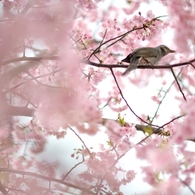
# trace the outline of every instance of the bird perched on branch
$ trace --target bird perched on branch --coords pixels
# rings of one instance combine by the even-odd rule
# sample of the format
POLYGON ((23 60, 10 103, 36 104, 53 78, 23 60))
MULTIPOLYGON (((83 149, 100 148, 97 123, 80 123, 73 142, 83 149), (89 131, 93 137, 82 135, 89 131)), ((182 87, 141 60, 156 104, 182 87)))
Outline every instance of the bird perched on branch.
POLYGON ((159 62, 161 58, 170 53, 174 53, 175 51, 168 48, 168 47, 164 45, 160 45, 156 47, 145 47, 139 48, 135 50, 131 53, 124 59, 120 62, 126 62, 131 64, 129 66, 122 75, 126 75, 128 73, 132 70, 136 69, 138 65, 154 65, 159 62))

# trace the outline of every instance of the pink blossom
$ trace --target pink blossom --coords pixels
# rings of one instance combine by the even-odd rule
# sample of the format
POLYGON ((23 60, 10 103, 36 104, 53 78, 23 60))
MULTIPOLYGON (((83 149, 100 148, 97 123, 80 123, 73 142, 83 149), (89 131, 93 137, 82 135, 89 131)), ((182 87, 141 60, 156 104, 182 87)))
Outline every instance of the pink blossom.
MULTIPOLYGON (((181 194, 181 190, 184 185, 193 189, 194 161, 194 151, 188 149, 186 142, 195 141, 194 120, 195 113, 194 82, 194 57, 193 46, 195 41, 194 34, 195 18, 193 1, 171 0, 163 0, 159 1, 166 7, 168 16, 156 18, 160 15, 154 15, 153 10, 139 10, 145 1, 128 1, 124 4, 114 4, 113 0, 109 5, 105 6, 106 1, 100 0, 65 0, 61 1, 41 0, 37 1, 21 0, 5 0, 1 3, 0 42, 0 124, 1 128, 0 137, 0 164, 1 174, 0 191, 5 194, 16 194, 20 193, 29 194, 67 193, 98 194, 123 195, 122 185, 128 185, 140 173, 136 174, 133 165, 121 167, 121 162, 135 149, 136 155, 135 160, 137 164, 142 160, 148 162, 147 166, 140 165, 143 174, 142 179, 154 188, 148 194, 181 194), (186 97, 186 103, 183 99, 176 82, 172 86, 173 76, 169 69, 147 69, 138 68, 125 77, 122 77, 121 59, 139 47, 160 45, 165 43, 172 49, 177 49, 176 53, 163 58, 158 65, 179 63, 174 69, 183 93, 186 97), (150 91, 150 83, 157 81, 157 89, 171 87, 165 92, 174 100, 172 104, 180 103, 180 107, 174 112, 174 117, 165 116, 170 110, 170 103, 163 99, 161 106, 166 109, 166 113, 160 113, 156 110, 156 121, 149 121, 152 110, 147 110, 148 103, 144 89, 150 91), (52 163, 44 159, 43 151, 47 153, 47 144, 55 144, 47 137, 54 136, 60 144, 61 159, 56 157, 56 162, 52 163), (162 134, 146 135, 137 131, 137 125, 149 125, 153 128, 162 128, 162 134), (129 97, 136 98, 140 93, 144 103, 138 112, 139 117, 134 115, 129 107, 135 108, 129 97), (70 136, 71 128, 75 130, 74 139, 70 136), (171 39, 166 37, 167 32, 173 32, 171 39), (82 139, 82 133, 86 133, 86 141, 82 139), (117 118, 120 115, 125 116, 125 120, 117 118), (164 117, 168 120, 158 124, 158 120, 164 121, 164 117), (94 135, 94 142, 90 141, 94 135), (69 163, 64 165, 64 160, 69 163), (99 140, 99 132, 102 136, 99 140), (81 155, 82 159, 77 156, 81 155)), ((159 105, 161 101, 161 94, 157 95, 151 93, 149 97, 159 105)))
POLYGON ((179 188, 181 185, 177 179, 178 178, 171 177, 166 181, 165 181, 160 184, 159 185, 157 190, 155 189, 151 191, 153 192, 149 192, 153 195, 158 193, 158 194, 162 193, 163 194, 171 195, 176 194, 180 195, 181 193, 181 189, 179 188))
POLYGON ((91 174, 87 171, 86 172, 80 173, 78 176, 84 180, 89 182, 93 182, 93 175, 91 174))
POLYGON ((158 182, 157 181, 154 171, 153 171, 151 166, 146 166, 148 167, 144 166, 146 167, 142 167, 142 169, 145 174, 145 177, 144 175, 143 180, 152 186, 156 186, 158 182))
POLYGON ((180 136, 183 140, 186 139, 194 139, 195 137, 194 128, 193 128, 195 124, 194 121, 193 117, 195 114, 195 106, 194 108, 195 103, 195 99, 192 97, 186 102, 181 104, 181 109, 186 116, 184 116, 182 121, 181 122, 177 122, 176 127, 177 125, 177 131, 175 133, 175 137, 176 141, 180 136))
POLYGON ((151 96, 152 100, 158 104, 160 103, 160 100, 158 100, 162 97, 152 96, 152 98, 151 96))
POLYGON ((133 170, 129 170, 126 174, 126 176, 122 181, 123 185, 125 185, 129 183, 130 182, 135 178, 136 174, 133 170))

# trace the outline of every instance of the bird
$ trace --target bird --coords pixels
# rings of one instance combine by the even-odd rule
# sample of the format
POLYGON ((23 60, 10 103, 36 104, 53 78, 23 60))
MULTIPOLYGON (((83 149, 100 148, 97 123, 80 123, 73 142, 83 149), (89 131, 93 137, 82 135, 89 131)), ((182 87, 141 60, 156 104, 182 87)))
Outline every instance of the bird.
POLYGON ((120 62, 125 62, 130 63, 130 64, 126 70, 121 74, 124 75, 125 75, 131 71, 137 68, 138 65, 153 65, 157 64, 160 60, 161 58, 170 53, 174 53, 176 51, 171 49, 164 45, 160 45, 156 47, 144 47, 136 49, 131 53, 124 59, 120 62))

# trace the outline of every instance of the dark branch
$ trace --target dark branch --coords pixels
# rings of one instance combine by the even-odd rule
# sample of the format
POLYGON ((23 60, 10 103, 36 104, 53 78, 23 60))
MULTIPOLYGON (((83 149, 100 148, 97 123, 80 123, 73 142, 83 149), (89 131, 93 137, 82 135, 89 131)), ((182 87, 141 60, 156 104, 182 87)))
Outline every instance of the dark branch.
POLYGON ((149 123, 136 114, 128 103, 123 94, 121 89, 120 88, 120 87, 116 78, 112 69, 113 68, 110 68, 111 74, 112 74, 118 89, 120 94, 122 98, 126 104, 127 106, 134 115, 141 121, 149 125, 155 126, 157 125, 153 125, 149 123))
MULTIPOLYGON (((61 58, 58 56, 43 56, 41 57, 22 57, 6 60, 2 61, 1 64, 2 65, 6 65, 11 63, 27 61, 38 61, 40 62, 42 60, 58 60, 61 58)), ((176 67, 179 67, 187 65, 192 65, 193 62, 195 62, 195 59, 193 59, 188 61, 174 64, 164 65, 151 66, 145 65, 140 65, 136 68, 139 69, 168 69, 176 67)), ((84 60, 84 59, 80 61, 82 63, 90 65, 101 68, 126 68, 130 65, 114 64, 106 64, 93 62, 89 60, 84 60)))
MULTIPOLYGON (((145 65, 140 65, 136 68, 139 69, 168 69, 176 67, 182 67, 180 66, 191 65, 194 61, 195 63, 195 59, 193 59, 186 62, 183 62, 174 64, 164 65, 151 66, 145 65)), ((114 64, 103 64, 92 62, 88 60, 82 60, 81 62, 85 64, 91 65, 96 67, 107 68, 126 68, 130 65, 114 64)))
POLYGON ((195 191, 189 186, 188 182, 187 182, 183 180, 178 177, 178 178, 183 185, 184 183, 184 187, 185 186, 193 193, 191 194, 195 194, 195 191))
POLYGON ((171 71, 175 80, 180 91, 185 101, 187 101, 185 96, 178 81, 176 76, 172 68, 170 68, 171 71))

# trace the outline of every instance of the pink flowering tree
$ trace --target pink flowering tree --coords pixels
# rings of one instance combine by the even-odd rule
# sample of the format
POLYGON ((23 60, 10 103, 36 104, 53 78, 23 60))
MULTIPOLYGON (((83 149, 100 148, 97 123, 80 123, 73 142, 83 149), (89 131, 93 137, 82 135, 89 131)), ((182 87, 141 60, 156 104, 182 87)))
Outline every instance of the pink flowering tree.
POLYGON ((195 4, 193 0, 159 0, 159 5, 167 10, 167 15, 154 15, 152 10, 145 10, 146 14, 139 10, 142 3, 146 4, 150 1, 127 1, 118 0, 108 5, 105 0, 1 0, 0 36, 0 128, 0 194, 29 194, 71 194, 94 195, 119 195, 136 193, 136 188, 132 192, 131 183, 141 175, 140 188, 144 182, 151 186, 150 190, 141 194, 182 194, 182 189, 187 189, 188 194, 195 194, 193 183, 195 178, 195 152, 189 146, 194 144, 195 138, 195 92, 195 60, 194 56, 195 34, 195 4), (155 47, 164 43, 169 47, 177 51, 175 54, 170 54, 165 57, 155 66, 141 65, 127 76, 120 76, 128 65, 119 62, 135 49, 144 46, 151 46, 155 47), (59 141, 61 149, 66 147, 66 153, 56 149, 53 155, 47 151, 48 146, 54 147, 59 141), (135 151, 134 160, 139 166, 140 172, 136 172, 130 155, 131 151, 135 151), (65 157, 64 162, 60 161, 59 155, 65 157), (42 155, 45 151, 47 158, 42 155), (72 141, 72 136, 77 141, 72 141))

